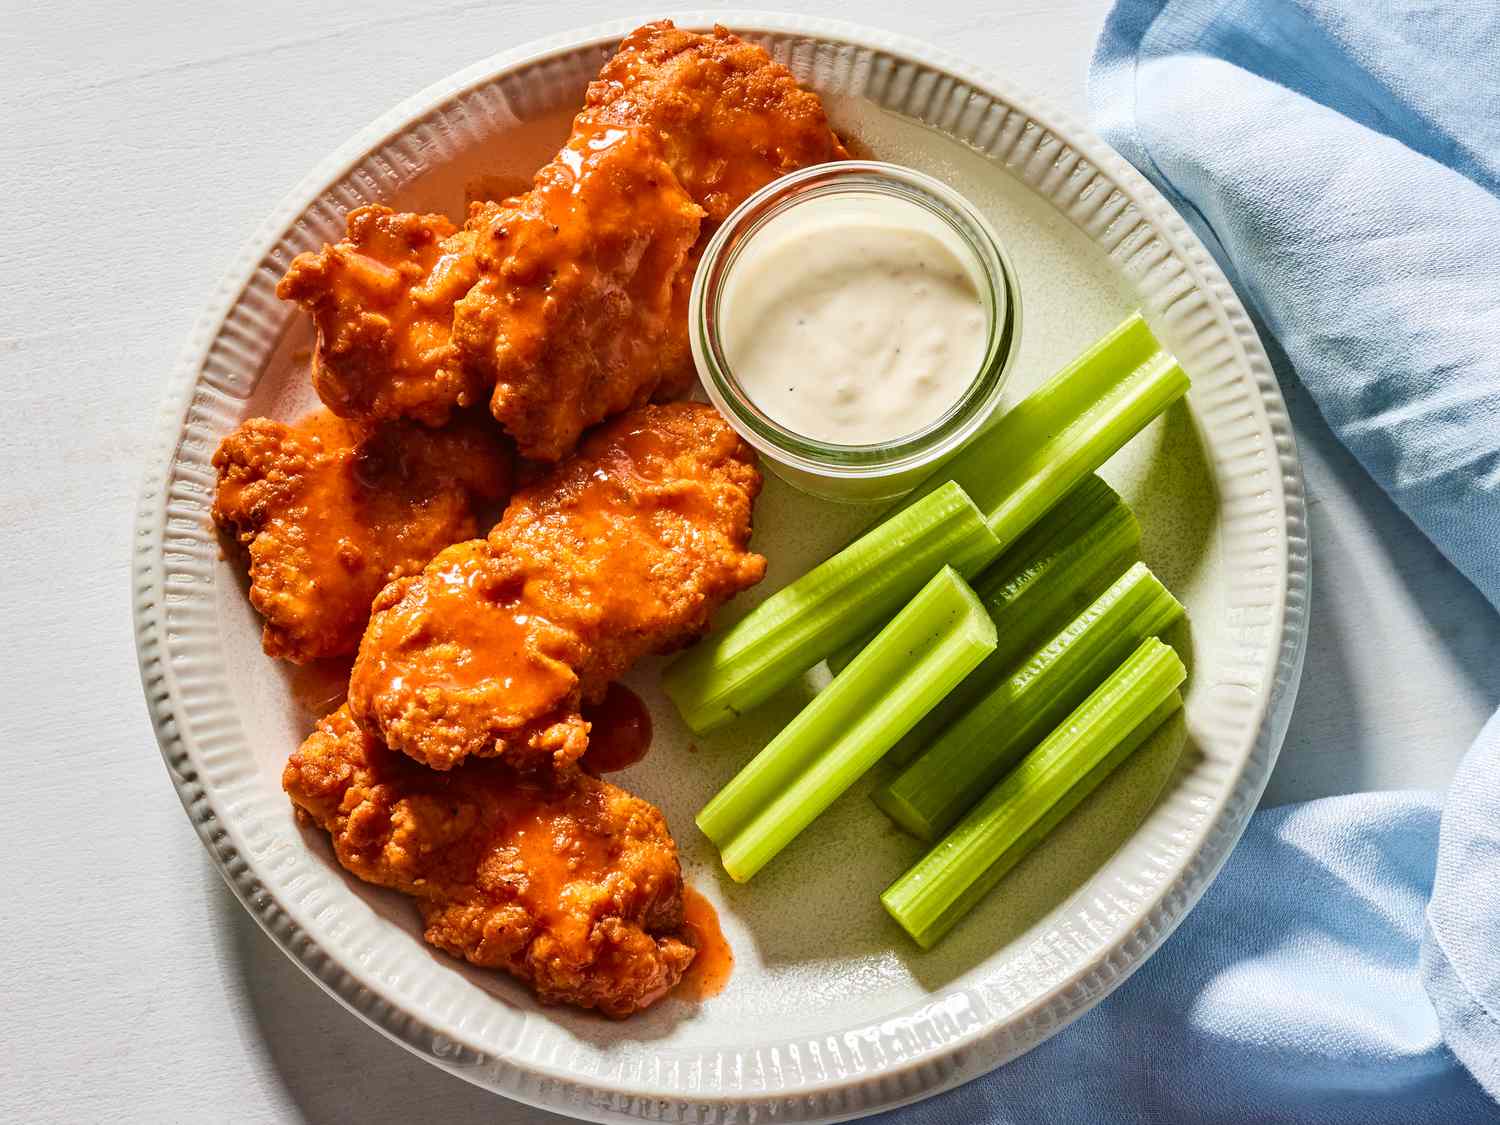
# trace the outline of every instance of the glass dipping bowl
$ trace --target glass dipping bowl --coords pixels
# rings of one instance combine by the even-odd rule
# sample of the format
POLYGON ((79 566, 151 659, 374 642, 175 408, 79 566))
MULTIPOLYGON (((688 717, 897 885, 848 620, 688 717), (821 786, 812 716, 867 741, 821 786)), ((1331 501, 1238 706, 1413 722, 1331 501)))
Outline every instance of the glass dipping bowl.
POLYGON ((690 297, 689 329, 695 365, 710 399, 736 430, 763 455, 777 474, 804 492, 841 502, 872 502, 902 496, 979 431, 997 408, 1020 341, 1021 305, 1013 268, 993 228, 963 196, 934 178, 899 165, 870 161, 844 161, 813 166, 775 180, 741 204, 714 233, 697 268, 690 297), (860 445, 835 444, 793 432, 764 413, 743 389, 726 358, 720 334, 722 301, 738 256, 770 220, 810 200, 848 192, 895 196, 924 208, 954 231, 979 287, 986 314, 987 342, 977 372, 958 399, 934 423, 889 441, 860 445))

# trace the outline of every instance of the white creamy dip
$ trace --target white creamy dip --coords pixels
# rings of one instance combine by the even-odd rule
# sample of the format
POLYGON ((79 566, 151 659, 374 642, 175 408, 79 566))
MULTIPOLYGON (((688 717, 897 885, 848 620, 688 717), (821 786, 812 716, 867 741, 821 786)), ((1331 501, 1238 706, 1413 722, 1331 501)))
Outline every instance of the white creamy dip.
POLYGON ((989 342, 983 272, 973 252, 944 220, 921 205, 896 196, 849 190, 815 197, 773 216, 744 243, 727 274, 718 307, 720 340, 725 359, 746 396, 773 421, 801 436, 837 445, 886 444, 925 429, 959 401, 979 373, 989 342))

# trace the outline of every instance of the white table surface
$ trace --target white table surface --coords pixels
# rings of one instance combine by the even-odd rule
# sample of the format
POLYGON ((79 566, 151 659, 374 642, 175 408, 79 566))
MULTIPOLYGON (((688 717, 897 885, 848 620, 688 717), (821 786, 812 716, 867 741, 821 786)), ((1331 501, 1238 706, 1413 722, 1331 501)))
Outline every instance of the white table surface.
MULTIPOLYGON (((129 610, 129 551, 134 505, 164 377, 209 291, 274 202, 329 150, 394 102, 485 54, 568 28, 645 10, 593 2, 520 5, 496 0, 265 0, 213 10, 199 0, 95 4, 7 0, 0 7, 0 189, 9 233, 0 245, 0 384, 10 421, 0 433, 0 654, 5 773, 0 831, 0 894, 8 933, 0 945, 0 1121, 559 1121, 471 1088, 388 1043, 318 990, 263 936, 222 885, 182 812, 159 759, 138 686, 129 610)), ((1276 803, 1373 788, 1441 787, 1484 718, 1500 703, 1500 621, 1331 440, 1305 395, 1289 393, 1307 475, 1314 560, 1312 632, 1299 705, 1266 801, 1276 803)), ((818 0, 795 7, 918 35, 1049 96, 1083 118, 1086 64, 1108 0, 938 0, 854 5, 818 0)))

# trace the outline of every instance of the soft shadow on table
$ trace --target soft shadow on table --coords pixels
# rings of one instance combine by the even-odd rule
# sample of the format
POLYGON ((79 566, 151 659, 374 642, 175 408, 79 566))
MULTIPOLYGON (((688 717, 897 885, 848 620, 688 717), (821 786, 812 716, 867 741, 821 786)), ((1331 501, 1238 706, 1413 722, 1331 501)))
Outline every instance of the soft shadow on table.
POLYGON ((205 862, 205 878, 216 882, 219 911, 213 922, 226 974, 238 974, 254 1019, 253 1035, 247 1035, 246 1050, 264 1055, 302 1119, 313 1124, 340 1121, 382 1122, 437 1121, 454 1125, 483 1122, 492 1125, 561 1125, 569 1119, 534 1109, 490 1093, 436 1068, 371 1028, 327 994, 274 945, 205 862))
MULTIPOLYGON (((1297 439, 1307 485, 1312 580, 1308 645, 1300 690, 1278 763, 1261 804, 1265 806, 1390 786, 1372 771, 1377 762, 1367 750, 1373 738, 1390 738, 1390 731, 1369 729, 1372 685, 1356 675, 1348 655, 1362 647, 1383 645, 1381 596, 1363 587, 1371 547, 1362 540, 1372 536, 1407 597, 1430 626, 1430 639, 1450 656, 1449 665, 1466 680, 1469 693, 1500 706, 1500 632, 1493 608, 1389 498, 1334 435, 1269 332, 1261 332, 1278 375, 1297 439), (1335 519, 1322 498, 1337 495, 1344 518, 1335 519)), ((1439 787, 1447 778, 1435 775, 1430 784, 1439 787)), ((1413 754, 1429 749, 1413 743, 1413 754)))

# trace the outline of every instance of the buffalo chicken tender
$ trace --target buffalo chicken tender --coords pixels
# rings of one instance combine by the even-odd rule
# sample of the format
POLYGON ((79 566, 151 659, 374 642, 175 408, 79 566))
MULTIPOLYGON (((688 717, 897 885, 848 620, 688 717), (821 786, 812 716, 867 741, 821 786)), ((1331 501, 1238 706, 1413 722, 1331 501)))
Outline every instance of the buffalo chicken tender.
POLYGON ((398 422, 367 433, 321 411, 293 425, 261 417, 245 422, 223 440, 212 460, 219 476, 211 515, 219 527, 244 547, 249 563, 251 605, 264 617, 263 646, 267 654, 300 663, 355 651, 365 627, 375 595, 393 578, 420 570, 443 546, 477 533, 479 509, 499 507, 513 484, 510 448, 487 421, 462 418, 440 431, 398 422))
POLYGON ((676 28, 669 20, 642 26, 628 35, 588 89, 583 116, 598 122, 649 126, 660 134, 665 160, 686 192, 706 213, 698 238, 678 276, 673 291, 673 319, 685 332, 668 340, 674 351, 665 351, 658 397, 678 395, 693 384, 695 374, 686 335, 690 292, 696 266, 712 230, 749 196, 782 175, 815 164, 848 158, 848 153, 829 126, 820 98, 799 86, 789 69, 771 59, 765 50, 719 27, 706 34, 676 28))
POLYGON ((472 231, 460 231, 443 215, 398 213, 385 206, 366 206, 349 213, 345 238, 314 253, 298 254, 276 289, 279 297, 300 303, 312 316, 318 331, 313 368, 314 387, 325 405, 339 416, 357 419, 415 418, 429 425, 441 425, 455 407, 480 401, 486 391, 476 374, 463 368, 450 338, 453 307, 477 280, 472 231))
POLYGON ((623 790, 573 768, 555 775, 518 775, 501 763, 476 761, 443 774, 422 767, 363 733, 343 707, 323 720, 285 767, 282 784, 303 817, 329 833, 338 862, 362 880, 405 893, 417 901, 428 943, 482 967, 502 969, 527 982, 544 1002, 578 1005, 619 1019, 650 1005, 675 985, 694 957, 693 939, 684 927, 682 879, 675 845, 660 810, 623 790))
POLYGON ((569 141, 555 159, 537 174, 533 190, 502 203, 477 206, 471 218, 479 280, 454 307, 452 334, 462 363, 492 389, 491 410, 527 458, 552 462, 572 451, 585 428, 653 397, 666 375, 680 383, 685 365, 690 370, 686 317, 674 315, 675 286, 696 240, 702 213, 661 159, 659 138, 649 129, 594 125, 580 116, 569 141))
POLYGON ((489 396, 492 411, 528 458, 554 462, 572 450, 584 428, 647 400, 677 397, 694 382, 687 323, 688 298, 696 264, 711 228, 754 191, 789 171, 847 156, 818 99, 764 51, 719 27, 707 34, 680 30, 663 20, 630 33, 593 83, 567 143, 527 190, 503 201, 474 204, 462 230, 440 215, 397 213, 376 205, 351 212, 345 239, 294 259, 277 292, 309 310, 319 331, 313 381, 326 406, 342 416, 367 420, 408 417, 436 426, 455 408, 489 396))
POLYGON ((772 60, 765 50, 719 27, 706 34, 676 28, 669 20, 642 26, 627 36, 587 91, 584 114, 595 121, 650 126, 662 136, 665 160, 689 195, 703 208, 710 224, 717 224, 750 195, 780 176, 814 164, 848 158, 848 153, 830 128, 820 97, 800 86, 788 68, 772 60))
POLYGON ((762 483, 752 452, 716 411, 704 404, 678 403, 641 407, 590 433, 577 454, 516 495, 488 539, 457 545, 439 555, 422 573, 398 580, 380 593, 351 676, 349 699, 353 715, 373 736, 436 769, 448 769, 469 756, 504 756, 513 763, 561 767, 577 760, 588 745, 588 725, 580 713, 583 701, 600 702, 609 684, 643 655, 681 648, 703 634, 716 607, 763 576, 766 560, 749 551, 752 505, 762 483))

